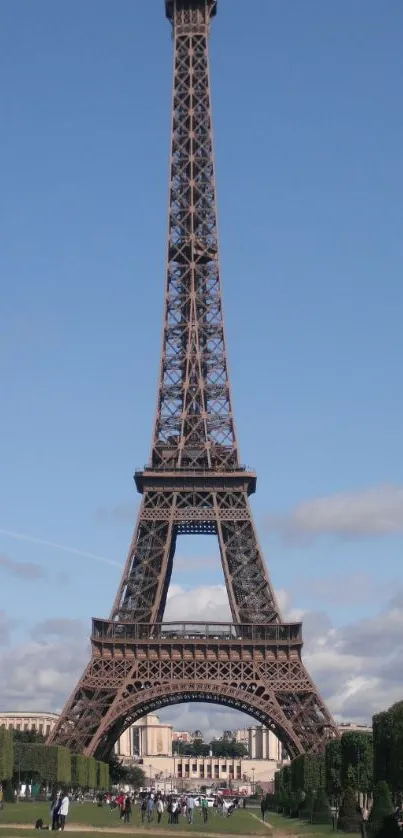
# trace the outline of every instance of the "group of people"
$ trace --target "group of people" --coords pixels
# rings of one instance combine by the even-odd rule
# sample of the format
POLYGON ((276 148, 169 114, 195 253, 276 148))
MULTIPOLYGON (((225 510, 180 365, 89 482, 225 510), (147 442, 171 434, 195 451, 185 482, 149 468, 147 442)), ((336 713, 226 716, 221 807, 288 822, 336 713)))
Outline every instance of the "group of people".
MULTIPOLYGON (((165 795, 160 792, 140 795, 139 804, 142 822, 151 822, 155 820, 160 823, 165 811, 168 816, 168 824, 179 824, 179 816, 186 817, 189 824, 194 823, 195 812, 197 807, 195 797, 188 795, 183 795, 179 797, 175 795, 165 795)), ((106 795, 105 801, 112 811, 118 807, 119 818, 129 824, 132 815, 134 800, 127 794, 120 793, 116 796, 106 795)), ((216 809, 220 814, 229 816, 236 807, 233 803, 218 799, 216 809)), ((204 823, 208 822, 208 801, 205 796, 200 798, 201 815, 204 823)))
POLYGON ((64 831, 67 816, 69 811, 70 800, 67 793, 60 792, 52 797, 50 803, 50 812, 52 819, 52 830, 64 831))
MULTIPOLYGON (((60 791, 52 794, 50 801, 50 807, 51 827, 52 831, 64 831, 67 816, 69 811, 70 801, 69 795, 65 792, 60 791)), ((38 818, 35 824, 35 829, 40 831, 45 830, 49 830, 49 826, 45 825, 42 818, 38 818)))

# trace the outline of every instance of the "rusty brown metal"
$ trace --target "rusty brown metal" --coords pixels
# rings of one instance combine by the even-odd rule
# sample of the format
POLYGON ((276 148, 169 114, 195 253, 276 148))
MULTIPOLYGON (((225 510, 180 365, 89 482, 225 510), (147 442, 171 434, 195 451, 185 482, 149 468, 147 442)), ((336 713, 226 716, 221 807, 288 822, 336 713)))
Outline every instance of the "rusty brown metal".
POLYGON ((225 341, 220 278, 208 47, 211 19, 218 9, 215 0, 166 0, 166 11, 174 30, 174 69, 169 224, 164 323, 157 406, 150 462, 134 479, 143 498, 127 560, 109 620, 93 620, 91 660, 50 738, 79 752, 106 757, 125 728, 143 714, 173 703, 201 700, 220 703, 242 710, 274 729, 291 755, 320 749, 327 738, 337 735, 336 726, 301 660, 302 626, 283 623, 255 530, 249 499, 256 486, 256 474, 240 464, 231 398, 225 341), (165 624, 163 618, 178 534, 217 534, 232 617, 232 624, 165 624))

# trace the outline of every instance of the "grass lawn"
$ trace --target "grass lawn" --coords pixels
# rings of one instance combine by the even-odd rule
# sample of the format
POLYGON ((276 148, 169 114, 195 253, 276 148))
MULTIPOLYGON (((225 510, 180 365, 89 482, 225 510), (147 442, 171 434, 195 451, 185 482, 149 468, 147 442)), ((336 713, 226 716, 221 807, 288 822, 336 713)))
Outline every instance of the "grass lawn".
MULTIPOLYGON (((287 817, 270 812, 267 812, 266 819, 273 827, 273 833, 268 832, 268 835, 281 835, 300 836, 304 838, 308 836, 313 836, 313 838, 330 838, 331 835, 336 836, 337 834, 340 838, 345 834, 341 832, 337 833, 333 832, 332 826, 310 824, 309 822, 287 817)), ((360 833, 350 833, 348 838, 353 838, 360 833)))
MULTIPOLYGON (((272 831, 267 826, 263 825, 258 817, 247 810, 238 810, 229 818, 225 818, 210 810, 208 824, 203 824, 200 811, 196 811, 193 825, 189 825, 186 818, 181 816, 177 825, 169 825, 167 812, 163 814, 160 827, 156 823, 156 818, 150 824, 141 822, 141 816, 138 806, 133 806, 133 812, 129 829, 141 830, 144 835, 161 832, 183 832, 207 835, 213 833, 236 835, 271 835, 272 831)), ((101 807, 86 803, 82 804, 72 803, 66 825, 66 831, 90 838, 93 832, 80 832, 80 825, 102 830, 103 838, 107 838, 108 827, 120 830, 125 834, 128 828, 119 819, 117 810, 110 811, 106 806, 101 807)), ((49 806, 45 803, 25 803, 8 804, 0 814, 0 838, 23 835, 27 836, 27 830, 7 829, 7 824, 30 825, 34 826, 36 820, 41 817, 45 825, 50 824, 49 806)), ((140 835, 136 830, 136 838, 140 835)))

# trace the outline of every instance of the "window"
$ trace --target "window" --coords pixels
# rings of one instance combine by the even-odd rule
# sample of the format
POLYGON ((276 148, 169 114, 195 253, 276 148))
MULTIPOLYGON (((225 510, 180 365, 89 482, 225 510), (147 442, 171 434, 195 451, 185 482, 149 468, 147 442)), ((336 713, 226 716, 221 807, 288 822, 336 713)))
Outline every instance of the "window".
POLYGON ((17 723, 19 724, 16 724, 16 730, 19 731, 21 730, 21 724, 17 723))
POLYGON ((43 724, 40 724, 39 727, 39 733, 42 734, 43 734, 43 724))
POLYGON ((24 731, 28 731, 28 723, 25 723, 24 726, 24 731))
POLYGON ((197 772, 197 762, 193 762, 192 765, 192 771, 193 773, 197 772))

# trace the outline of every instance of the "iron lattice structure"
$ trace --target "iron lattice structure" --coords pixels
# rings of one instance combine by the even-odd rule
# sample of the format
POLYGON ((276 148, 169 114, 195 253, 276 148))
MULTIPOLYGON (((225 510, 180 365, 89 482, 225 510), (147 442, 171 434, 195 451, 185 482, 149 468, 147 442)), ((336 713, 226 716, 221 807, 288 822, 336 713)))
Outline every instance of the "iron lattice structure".
POLYGON ((142 501, 126 564, 109 620, 93 620, 91 659, 49 740, 70 746, 73 751, 106 758, 122 731, 140 716, 169 704, 199 700, 222 703, 249 713, 273 729, 292 755, 321 748, 327 738, 338 734, 334 723, 301 660, 301 625, 283 623, 257 538, 249 502, 256 485, 256 474, 240 466, 227 365, 220 280, 208 49, 209 27, 217 9, 216 0, 166 0, 166 12, 174 30, 174 74, 168 247, 163 338, 156 416, 150 463, 134 476, 142 501), (217 534, 232 616, 232 624, 166 624, 162 623, 177 539, 177 534, 217 534))

